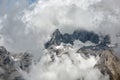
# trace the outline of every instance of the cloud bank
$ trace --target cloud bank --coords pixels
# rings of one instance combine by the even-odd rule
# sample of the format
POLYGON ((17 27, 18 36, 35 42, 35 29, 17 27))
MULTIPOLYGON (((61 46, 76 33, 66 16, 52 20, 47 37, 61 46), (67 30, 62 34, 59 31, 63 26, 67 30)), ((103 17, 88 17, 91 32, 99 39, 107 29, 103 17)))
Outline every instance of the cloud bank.
POLYGON ((60 46, 56 46, 56 49, 60 50, 61 48, 62 52, 60 52, 57 56, 56 53, 54 51, 54 50, 50 52, 51 51, 46 50, 40 61, 40 62, 35 65, 34 64, 31 68, 31 71, 28 73, 26 73, 22 72, 23 75, 26 80, 109 80, 109 76, 107 74, 103 75, 100 71, 100 70, 94 67, 97 63, 97 62, 99 59, 99 57, 91 56, 88 58, 83 57, 83 55, 76 53, 76 49, 74 48, 69 47, 65 47, 61 45, 60 46), (50 56, 55 56, 53 57, 50 56))
MULTIPOLYGON (((120 1, 118 0, 39 0, 32 4, 31 4, 26 0, 10 0, 12 1, 6 0, 0 0, 0 45, 6 46, 9 51, 18 52, 30 51, 31 52, 38 55, 42 55, 44 47, 44 43, 48 41, 50 39, 51 35, 55 29, 59 29, 62 33, 70 33, 77 29, 83 29, 93 31, 96 33, 104 35, 109 34, 111 38, 112 43, 114 44, 118 43, 118 49, 115 50, 119 53, 120 33, 120 1)), ((94 69, 93 67, 96 63, 97 59, 96 58, 92 56, 88 59, 87 60, 81 57, 80 55, 74 54, 74 50, 70 49, 69 50, 69 55, 71 56, 65 55, 64 55, 60 57, 54 57, 56 58, 55 63, 48 64, 50 61, 50 55, 48 54, 43 55, 42 59, 41 60, 38 64, 33 66, 30 73, 25 75, 25 72, 24 74, 26 79, 29 80, 79 80, 84 78, 84 80, 109 80, 108 76, 103 76, 98 69, 94 69), (72 64, 71 58, 75 63, 76 64, 72 64)))
POLYGON ((113 44, 118 43, 119 43, 120 37, 115 36, 120 34, 119 20, 120 22, 120 11, 119 7, 120 1, 118 0, 92 0, 44 0, 39 0, 32 4, 31 4, 26 0, 22 0, 20 1, 16 0, 8 1, 10 0, 5 0, 0 2, 0 28, 1 40, 0 44, 5 46, 11 51, 17 52, 18 51, 26 51, 26 50, 35 52, 35 53, 45 48, 43 44, 50 39, 50 36, 54 30, 58 28, 61 32, 66 33, 70 33, 77 29, 84 29, 88 30, 93 31, 100 34, 110 34, 111 38, 113 44))

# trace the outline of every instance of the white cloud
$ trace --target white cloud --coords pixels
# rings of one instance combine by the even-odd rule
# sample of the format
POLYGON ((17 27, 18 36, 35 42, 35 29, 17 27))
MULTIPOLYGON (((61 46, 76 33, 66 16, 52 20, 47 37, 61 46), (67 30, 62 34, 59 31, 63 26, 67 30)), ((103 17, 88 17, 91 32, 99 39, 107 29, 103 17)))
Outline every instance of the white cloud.
POLYGON ((83 29, 95 31, 96 33, 106 35, 104 34, 108 34, 111 36, 112 42, 113 43, 119 43, 119 41, 120 39, 116 38, 116 34, 120 33, 119 20, 120 22, 120 12, 119 5, 118 5, 120 2, 117 0, 116 1, 110 0, 108 4, 108 0, 73 0, 53 0, 39 0, 34 7, 34 8, 35 9, 26 11, 26 12, 23 18, 25 23, 26 21, 29 26, 30 27, 27 27, 44 36, 48 36, 49 39, 50 34, 57 28, 59 28, 61 32, 66 33, 72 33, 74 30, 79 29, 83 29), (112 4, 114 5, 112 6, 108 6, 112 4))
POLYGON ((34 9, 34 10, 26 12, 26 13, 24 17, 24 21, 26 18, 26 22, 28 22, 31 26, 31 24, 36 28, 42 31, 43 29, 43 32, 45 28, 46 32, 52 31, 57 28, 58 28, 63 32, 69 32, 73 31, 73 29, 83 28, 93 30, 93 27, 96 27, 99 23, 98 21, 97 24, 95 20, 101 21, 103 16, 101 13, 97 12, 93 12, 92 9, 89 9, 89 5, 90 6, 95 3, 99 2, 99 0, 94 0, 96 1, 92 0, 88 1, 89 0, 84 1, 86 0, 63 0, 65 1, 61 0, 57 0, 51 1, 53 0, 43 1, 39 0, 39 1, 36 5, 34 9))
POLYGON ((7 16, 2 21, 2 25, 0 25, 4 27, 2 29, 0 32, 1 34, 4 38, 6 44, 5 46, 11 51, 23 51, 30 50, 34 52, 40 51, 40 50, 44 48, 44 43, 49 39, 52 32, 57 28, 59 28, 61 32, 65 33, 70 33, 77 29, 83 29, 92 30, 96 32, 96 33, 109 34, 111 35, 114 42, 115 43, 116 43, 120 40, 116 38, 115 39, 115 35, 120 32, 119 21, 120 21, 120 17, 119 13, 120 13, 119 5, 119 1, 117 0, 116 1, 110 0, 108 4, 108 0, 40 0, 32 6, 28 4, 27 0, 19 0, 21 1, 15 0, 10 1, 8 0, 3 0, 5 1, 1 1, 0 10, 1 12, 0 17, 3 18, 6 14, 7 16), (113 4, 113 6, 108 6, 111 4, 113 4))
MULTIPOLYGON (((99 59, 99 57, 90 56, 90 57, 86 59, 87 58, 82 57, 81 54, 75 53, 76 51, 74 48, 66 47, 67 48, 63 47, 59 47, 63 49, 64 49, 62 53, 63 53, 61 56, 56 56, 54 52, 49 53, 49 52, 44 54, 42 57, 42 58, 38 64, 32 66, 31 69, 30 73, 27 74, 23 73, 23 74, 25 78, 25 79, 30 80, 76 80, 80 79, 89 80, 109 80, 109 76, 107 75, 102 75, 102 73, 98 70, 100 69, 94 68, 94 67, 97 62, 99 59), (51 54, 55 56, 55 58, 54 62, 51 62, 51 54), (66 54, 64 54, 64 52, 68 52, 67 51, 69 52, 66 54)), ((61 54, 60 52, 59 54, 61 54)))

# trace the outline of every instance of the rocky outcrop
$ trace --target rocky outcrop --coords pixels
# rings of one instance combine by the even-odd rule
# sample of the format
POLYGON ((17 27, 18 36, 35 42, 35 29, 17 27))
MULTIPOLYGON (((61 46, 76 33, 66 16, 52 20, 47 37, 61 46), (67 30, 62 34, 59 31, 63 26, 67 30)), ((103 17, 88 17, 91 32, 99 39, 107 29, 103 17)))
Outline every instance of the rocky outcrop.
POLYGON ((32 57, 29 53, 23 53, 15 55, 13 55, 9 52, 3 47, 1 45, 0 50, 0 80, 24 80, 19 72, 20 69, 27 72, 29 71, 29 68, 31 64, 31 58, 32 60, 31 56, 32 57))
POLYGON ((95 66, 95 67, 100 69, 100 70, 103 75, 108 74, 109 74, 110 80, 120 80, 120 58, 116 56, 113 50, 109 48, 97 50, 94 49, 94 50, 90 48, 89 49, 84 47, 85 48, 82 48, 76 52, 81 53, 81 52, 87 57, 91 56, 89 55, 99 56, 99 58, 100 58, 98 62, 95 66))
POLYGON ((114 52, 110 50, 106 50, 102 51, 102 53, 100 55, 100 61, 98 62, 98 66, 101 70, 103 73, 103 75, 106 70, 107 72, 110 76, 110 80, 120 80, 120 59, 114 55, 116 54, 112 53, 114 52), (102 66, 102 67, 99 66, 103 65, 102 66))

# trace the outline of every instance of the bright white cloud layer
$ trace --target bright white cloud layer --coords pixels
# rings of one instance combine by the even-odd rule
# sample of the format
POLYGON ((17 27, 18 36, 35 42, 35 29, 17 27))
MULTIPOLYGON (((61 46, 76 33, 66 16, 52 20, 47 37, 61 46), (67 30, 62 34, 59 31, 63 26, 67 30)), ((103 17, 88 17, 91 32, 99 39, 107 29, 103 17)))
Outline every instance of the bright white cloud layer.
POLYGON ((58 54, 60 55, 56 55, 56 54, 53 49, 50 54, 49 51, 46 50, 39 63, 35 65, 34 64, 31 68, 31 71, 28 73, 26 73, 22 72, 23 75, 25 79, 30 80, 109 80, 109 76, 107 74, 105 75, 102 74, 99 69, 93 67, 97 64, 97 62, 99 59, 99 57, 91 56, 88 58, 84 58, 82 54, 82 57, 81 54, 76 53, 76 50, 73 48, 69 47, 65 47, 61 45, 62 46, 57 46, 56 49, 60 50, 60 49, 63 51, 58 54), (51 55, 54 55, 54 60, 52 60, 51 55), (64 53, 68 52, 67 53, 67 54, 64 53))

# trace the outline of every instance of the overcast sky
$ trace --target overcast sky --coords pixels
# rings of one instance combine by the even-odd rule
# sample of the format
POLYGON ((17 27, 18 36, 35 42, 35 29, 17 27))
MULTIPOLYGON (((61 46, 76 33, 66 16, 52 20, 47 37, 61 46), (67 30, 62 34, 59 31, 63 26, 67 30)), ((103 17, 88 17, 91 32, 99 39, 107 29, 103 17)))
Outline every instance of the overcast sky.
POLYGON ((70 33, 77 29, 84 29, 88 30, 93 31, 99 34, 109 34, 111 37, 113 43, 119 43, 120 39, 120 38, 115 36, 120 34, 120 1, 118 0, 37 0, 0 0, 0 45, 6 46, 5 47, 9 50, 15 52, 26 51, 30 51, 37 52, 43 49, 44 47, 44 43, 50 39, 51 34, 55 29, 59 28, 62 33, 70 33))

